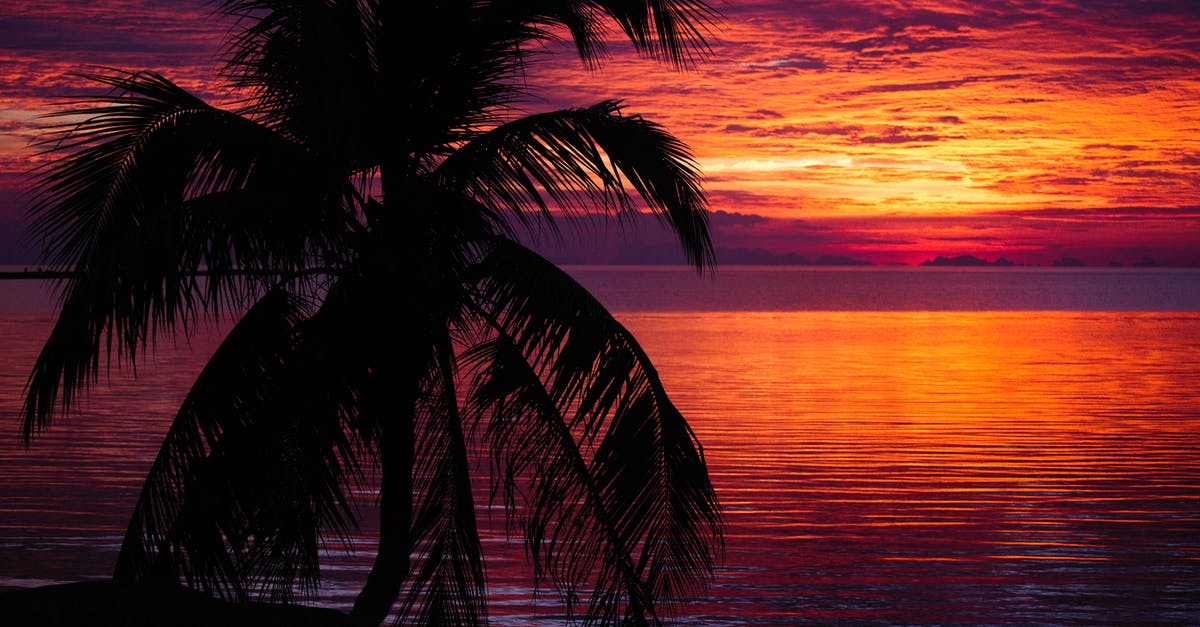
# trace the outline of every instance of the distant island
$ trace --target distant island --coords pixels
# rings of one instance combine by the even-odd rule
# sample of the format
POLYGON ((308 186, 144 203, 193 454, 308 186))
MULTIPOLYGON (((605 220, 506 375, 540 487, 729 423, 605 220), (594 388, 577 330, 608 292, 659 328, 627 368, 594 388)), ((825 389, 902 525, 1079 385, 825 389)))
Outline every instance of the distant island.
MULTIPOLYGON (((1082 261, 1072 257, 1064 257, 1051 263, 1053 267, 1085 267, 1089 265, 1082 261)), ((1141 268, 1152 268, 1159 267, 1158 261, 1146 255, 1142 260, 1130 263, 1128 267, 1141 268)), ((1119 261, 1110 261, 1105 265, 1111 268, 1124 267, 1125 264, 1119 261)))
POLYGON ((922 266, 945 267, 1010 267, 1018 265, 1002 257, 992 262, 990 262, 968 254, 954 257, 949 257, 939 256, 934 259, 925 261, 920 264, 922 266))
MULTIPOLYGON (((1025 265, 1012 262, 1002 257, 992 262, 987 261, 973 255, 968 254, 954 257, 939 256, 934 259, 922 262, 920 266, 949 267, 1011 267, 1025 265)), ((1075 257, 1065 256, 1059 259, 1052 261, 1050 265, 1057 268, 1067 268, 1088 267, 1089 264, 1075 257)), ((1141 260, 1129 263, 1127 267, 1140 268, 1152 268, 1159 267, 1159 263, 1152 257, 1146 256, 1141 260)), ((1127 265, 1117 261, 1111 261, 1104 265, 1111 268, 1125 267, 1127 265)))

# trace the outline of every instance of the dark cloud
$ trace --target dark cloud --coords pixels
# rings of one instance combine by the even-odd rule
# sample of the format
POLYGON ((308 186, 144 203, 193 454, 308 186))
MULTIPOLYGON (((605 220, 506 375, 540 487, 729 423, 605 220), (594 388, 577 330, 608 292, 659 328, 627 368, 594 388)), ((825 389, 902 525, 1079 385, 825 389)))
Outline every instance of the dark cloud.
POLYGON ((828 231, 832 230, 832 227, 825 225, 819 225, 807 220, 793 220, 788 223, 792 228, 807 231, 828 231))
POLYGON ((54 58, 89 53, 99 56, 89 59, 94 63, 104 63, 104 58, 112 54, 134 54, 145 57, 209 55, 219 48, 233 21, 215 14, 215 3, 191 0, 90 0, 86 2, 55 2, 21 3, 0 12, 0 49, 27 57, 45 55, 54 58))
POLYGON ((933 142, 939 141, 944 138, 937 135, 931 134, 923 134, 915 135, 899 133, 881 135, 863 136, 858 138, 859 142, 865 144, 897 144, 910 143, 933 142))
POLYGON ((950 89, 974 83, 1012 81, 1028 78, 1029 74, 1008 74, 970 76, 960 79, 904 83, 890 83, 874 85, 842 94, 848 97, 876 93, 889 93, 923 91, 938 91, 950 89))
POLYGON ((923 239, 932 241, 947 242, 1002 242, 1006 239, 997 236, 979 235, 965 235, 961 236, 951 235, 926 235, 923 239))
POLYGON ((25 231, 24 226, 21 221, 4 216, 4 208, 0 208, 0 264, 9 265, 26 265, 35 263, 38 258, 37 254, 33 251, 23 235, 25 231))
POLYGON ((824 70, 828 67, 825 61, 819 57, 800 54, 796 54, 785 58, 768 61, 751 63, 747 64, 747 67, 756 70, 784 71, 805 70, 824 70))
POLYGON ((870 37, 853 41, 838 43, 837 46, 853 51, 864 57, 881 57, 891 55, 903 55, 915 53, 927 53, 969 47, 973 45, 972 39, 967 37, 920 37, 908 35, 888 35, 876 37, 870 37))
POLYGON ((115 24, 107 20, 68 21, 33 17, 0 18, 0 49, 27 52, 48 52, 56 54, 86 52, 112 52, 146 54, 187 54, 211 52, 214 48, 212 37, 215 33, 205 29, 180 31, 175 21, 147 20, 141 25, 121 21, 115 24), (168 33, 172 36, 161 36, 168 33))
POLYGON ((879 133, 857 137, 858 142, 865 144, 895 144, 936 142, 946 139, 962 139, 962 135, 942 135, 931 133, 934 129, 930 127, 915 127, 911 128, 900 126, 893 126, 879 133))
POLYGON ((1022 210, 1010 210, 992 212, 988 215, 1033 218, 1078 219, 1100 221, 1119 219, 1176 218, 1187 218, 1200 219, 1200 205, 1173 207, 1129 206, 1077 208, 1046 208, 1022 210))
POLYGON ((829 136, 854 136, 864 131, 864 127, 860 125, 848 125, 831 122, 821 122, 809 124, 790 124, 774 126, 754 126, 739 124, 729 124, 723 129, 728 132, 738 132, 747 133, 760 137, 779 137, 812 135, 829 136))
POLYGON ((24 196, 21 191, 24 177, 18 174, 0 171, 0 264, 26 264, 34 262, 38 257, 27 238, 24 216, 24 196))
POLYGON ((746 15, 779 14, 800 20, 807 25, 821 31, 836 31, 847 30, 870 31, 884 25, 897 30, 908 27, 928 27, 944 31, 956 32, 971 24, 976 18, 971 13, 942 11, 904 6, 896 6, 876 1, 812 0, 779 0, 767 2, 727 3, 731 6, 722 8, 731 16, 746 15))
POLYGON ((1124 151, 1133 151, 1138 149, 1139 147, 1135 145, 1127 144, 1097 143, 1083 145, 1083 149, 1088 150, 1098 150, 1102 149, 1124 151))
POLYGON ((1159 181, 1175 181, 1190 182, 1194 186, 1200 183, 1200 173, 1148 168, 1135 168, 1131 169, 1115 169, 1110 172, 1111 177, 1120 177, 1136 179, 1149 179, 1159 181))
POLYGON ((1074 176, 1046 176, 1041 179, 1041 182, 1053 186, 1063 186, 1067 187, 1076 186, 1085 186, 1095 183, 1096 179, 1088 177, 1074 176))
POLYGON ((710 224, 716 228, 739 227, 739 228, 763 225, 771 220, 764 216, 755 214, 734 212, 722 210, 716 210, 709 213, 710 224))
MULTIPOLYGON (((760 206, 771 201, 775 197, 740 189, 723 188, 709 191, 707 195, 711 207, 716 208, 718 212, 726 212, 736 215, 740 215, 730 209, 736 208, 760 206)), ((754 214, 739 214, 752 216, 757 219, 767 219, 754 214)))

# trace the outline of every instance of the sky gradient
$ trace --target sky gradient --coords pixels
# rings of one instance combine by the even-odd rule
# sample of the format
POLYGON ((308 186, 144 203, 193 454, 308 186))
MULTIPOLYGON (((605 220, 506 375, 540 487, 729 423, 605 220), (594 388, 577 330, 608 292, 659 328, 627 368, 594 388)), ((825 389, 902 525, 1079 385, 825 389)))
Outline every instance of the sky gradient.
MULTIPOLYGON (((1200 5, 1193 1, 824 1, 730 2, 718 5, 726 17, 713 34, 711 57, 684 74, 634 57, 620 44, 600 72, 586 71, 564 46, 529 73, 530 111, 622 98, 628 112, 657 121, 691 145, 703 171, 713 210, 714 241, 727 259, 738 260, 741 249, 762 248, 776 255, 846 255, 878 263, 917 263, 938 255, 968 254, 1045 265, 1066 256, 1091 264, 1132 263, 1148 256, 1168 265, 1200 265, 1200 5)), ((229 97, 213 79, 230 22, 212 16, 209 3, 162 0, 22 3, 0 0, 0 263, 21 263, 37 257, 18 247, 23 235, 22 175, 34 162, 35 115, 56 109, 56 100, 90 91, 71 73, 93 65, 154 70, 218 102, 229 97)), ((612 238, 602 247, 563 246, 587 261, 671 259, 659 251, 667 236, 650 227, 637 239, 612 238)))

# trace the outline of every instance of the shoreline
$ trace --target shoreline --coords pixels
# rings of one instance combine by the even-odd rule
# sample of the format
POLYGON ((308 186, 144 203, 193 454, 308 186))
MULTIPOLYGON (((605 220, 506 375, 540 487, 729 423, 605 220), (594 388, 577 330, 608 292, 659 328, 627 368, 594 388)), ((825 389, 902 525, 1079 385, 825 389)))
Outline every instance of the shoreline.
POLYGON ((77 273, 61 271, 39 270, 27 270, 23 271, 0 271, 0 280, 39 279, 54 279, 71 278, 77 273))
POLYGON ((333 609, 295 604, 256 602, 234 602, 218 599, 197 590, 182 586, 157 583, 120 583, 109 580, 93 580, 0 591, 0 620, 3 624, 71 627, 86 624, 109 625, 176 625, 182 627, 221 625, 228 627, 257 627, 263 625, 289 625, 295 627, 338 627, 351 625, 349 615, 333 609))

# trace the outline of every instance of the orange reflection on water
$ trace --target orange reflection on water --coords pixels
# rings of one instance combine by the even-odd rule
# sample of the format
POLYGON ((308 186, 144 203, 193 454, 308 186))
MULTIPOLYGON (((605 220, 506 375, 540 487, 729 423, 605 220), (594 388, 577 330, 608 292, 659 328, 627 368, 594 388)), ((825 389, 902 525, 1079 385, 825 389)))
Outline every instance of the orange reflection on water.
MULTIPOLYGON (((757 596, 757 602, 813 620, 853 620, 877 598, 889 601, 872 619, 912 622, 1003 622, 1013 618, 1006 597, 1027 596, 1022 612, 1036 621, 1111 620, 1120 616, 1196 616, 1200 577, 1194 558, 1200 547, 1200 451, 1194 441, 1200 429, 1200 314, 1017 312, 823 312, 743 313, 631 314, 622 317, 658 365, 669 390, 700 436, 730 523, 730 591, 790 589, 792 596, 757 596)), ((726 596, 714 604, 737 602, 726 596)))

